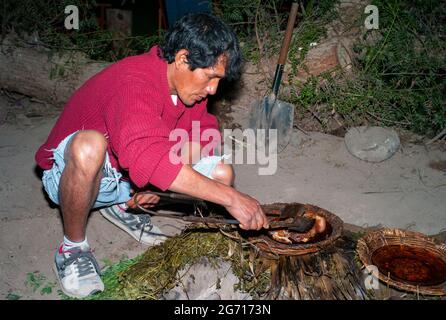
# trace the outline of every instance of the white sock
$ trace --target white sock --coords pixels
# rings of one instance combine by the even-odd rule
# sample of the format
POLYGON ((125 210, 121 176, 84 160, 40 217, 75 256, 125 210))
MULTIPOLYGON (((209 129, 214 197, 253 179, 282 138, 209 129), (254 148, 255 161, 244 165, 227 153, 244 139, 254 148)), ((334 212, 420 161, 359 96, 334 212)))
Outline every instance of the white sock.
POLYGON ((89 245, 86 237, 82 242, 74 242, 70 240, 65 236, 64 237, 62 251, 67 251, 71 248, 76 247, 80 247, 83 249, 89 248, 89 245))

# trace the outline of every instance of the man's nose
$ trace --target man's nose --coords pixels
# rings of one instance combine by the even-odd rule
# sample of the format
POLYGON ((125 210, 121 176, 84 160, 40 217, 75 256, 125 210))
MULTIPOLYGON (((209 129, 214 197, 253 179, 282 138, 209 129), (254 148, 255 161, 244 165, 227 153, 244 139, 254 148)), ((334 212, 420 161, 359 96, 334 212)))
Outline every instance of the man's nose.
POLYGON ((218 80, 216 81, 211 81, 206 88, 207 93, 210 95, 214 95, 216 93, 218 86, 218 82, 219 84, 218 80))
POLYGON ((206 87, 207 94, 210 95, 214 95, 216 92, 216 88, 217 87, 213 86, 210 85, 206 87))

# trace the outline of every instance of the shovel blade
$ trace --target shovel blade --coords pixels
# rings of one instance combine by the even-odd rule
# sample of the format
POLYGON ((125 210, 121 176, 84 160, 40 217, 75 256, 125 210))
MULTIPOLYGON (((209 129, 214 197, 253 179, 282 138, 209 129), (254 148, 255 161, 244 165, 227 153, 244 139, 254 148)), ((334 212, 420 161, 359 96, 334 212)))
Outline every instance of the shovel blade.
MULTIPOLYGON (((281 101, 271 95, 255 102, 252 106, 250 114, 249 127, 252 129, 256 130, 256 136, 258 129, 266 129, 265 144, 265 150, 277 150, 277 152, 283 151, 287 146, 291 140, 293 129, 294 107, 292 104, 281 101), (276 134, 277 140, 271 138, 274 138, 273 132, 268 131, 271 129, 276 130, 276 134), (269 147, 270 142, 277 145, 269 147)), ((256 144, 263 144, 263 142, 258 140, 256 144)))
POLYGON ((270 112, 270 106, 268 97, 264 98, 256 101, 252 104, 250 113, 249 126, 250 128, 255 130, 260 129, 269 129, 268 116, 267 116, 270 112))

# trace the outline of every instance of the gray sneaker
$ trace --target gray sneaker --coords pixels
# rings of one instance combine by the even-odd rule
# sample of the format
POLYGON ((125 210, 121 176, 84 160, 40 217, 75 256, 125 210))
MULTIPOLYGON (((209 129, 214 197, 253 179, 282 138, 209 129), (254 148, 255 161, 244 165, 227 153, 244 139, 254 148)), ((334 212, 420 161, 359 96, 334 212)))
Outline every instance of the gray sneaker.
POLYGON ((67 251, 62 251, 63 245, 61 245, 55 254, 54 270, 56 274, 63 292, 70 297, 83 298, 96 293, 104 291, 104 285, 100 277, 100 269, 89 247, 82 248, 78 247, 74 247, 67 251))
POLYGON ((159 228, 151 223, 149 214, 133 214, 127 211, 127 207, 124 203, 105 208, 99 210, 104 217, 117 226, 126 232, 138 241, 147 245, 157 245, 168 239, 159 228))

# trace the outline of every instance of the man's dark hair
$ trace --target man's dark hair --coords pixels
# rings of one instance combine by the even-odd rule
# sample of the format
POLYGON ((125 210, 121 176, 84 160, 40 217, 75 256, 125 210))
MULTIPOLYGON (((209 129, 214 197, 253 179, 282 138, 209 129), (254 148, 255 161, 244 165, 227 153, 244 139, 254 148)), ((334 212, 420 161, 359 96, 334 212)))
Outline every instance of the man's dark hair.
POLYGON ((174 26, 165 34, 164 41, 160 46, 160 50, 159 55, 170 63, 174 62, 176 53, 183 48, 189 51, 187 57, 189 66, 192 71, 198 68, 205 68, 213 66, 217 63, 217 58, 223 54, 227 57, 225 75, 228 80, 232 80, 237 79, 240 75, 241 63, 242 59, 238 41, 234 32, 223 22, 218 18, 212 15, 205 13, 200 13, 196 14, 189 14, 184 16, 174 24, 174 26))

